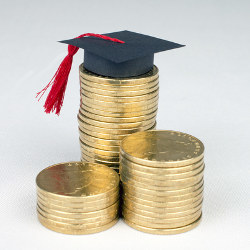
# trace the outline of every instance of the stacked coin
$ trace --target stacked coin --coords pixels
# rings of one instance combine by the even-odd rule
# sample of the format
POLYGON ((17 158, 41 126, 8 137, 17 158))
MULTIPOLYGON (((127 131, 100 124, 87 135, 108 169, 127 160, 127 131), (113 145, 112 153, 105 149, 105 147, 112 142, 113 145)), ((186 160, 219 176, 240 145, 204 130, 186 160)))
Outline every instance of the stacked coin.
POLYGON ((158 79, 158 70, 156 66, 146 74, 137 77, 125 78, 111 78, 97 75, 88 71, 80 64, 81 103, 78 117, 80 137, 80 142, 83 161, 94 162, 104 164, 116 170, 119 170, 119 148, 121 140, 127 135, 139 131, 149 130, 155 128, 158 103, 158 94, 159 90, 158 79))
POLYGON ((194 137, 184 133, 172 131, 155 130, 151 131, 138 132, 128 136, 121 142, 120 153, 121 164, 120 165, 120 172, 123 190, 123 202, 122 211, 125 222, 132 227, 140 231, 157 234, 173 234, 185 232, 193 228, 199 224, 202 214, 201 210, 203 198, 204 147, 201 141, 194 137))
POLYGON ((118 219, 119 193, 119 176, 115 171, 106 166, 93 163, 75 162, 71 162, 54 165, 41 171, 36 178, 37 190, 37 212, 39 221, 46 227, 55 231, 68 234, 86 234, 99 232, 107 229, 114 225, 118 219))

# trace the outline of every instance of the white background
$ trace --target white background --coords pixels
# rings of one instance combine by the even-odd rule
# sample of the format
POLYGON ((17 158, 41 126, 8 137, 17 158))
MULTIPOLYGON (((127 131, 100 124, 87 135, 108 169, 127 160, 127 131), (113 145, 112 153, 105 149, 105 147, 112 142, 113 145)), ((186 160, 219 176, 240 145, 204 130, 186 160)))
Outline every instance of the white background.
POLYGON ((1 1, 0 14, 0 164, 0 249, 7 249, 163 249, 249 249, 250 213, 249 195, 250 119, 250 4, 248 0, 180 1, 154 0, 98 1, 94 0, 68 1, 63 0, 57 1, 1 1), (61 60, 66 54, 67 47, 55 41, 72 38, 86 32, 101 33, 117 31, 125 29, 146 34, 188 45, 183 48, 155 55, 155 64, 160 68, 160 97, 158 121, 158 128, 176 130, 190 133, 203 141, 206 147, 205 196, 202 223, 196 229, 180 235, 160 236, 141 233, 127 226, 121 221, 110 230, 98 234, 83 236, 73 236, 56 233, 41 226, 36 217, 36 201, 35 176, 44 168, 55 163, 81 159, 78 140, 77 115, 79 104, 78 66, 82 61, 83 55, 82 50, 75 56, 62 111, 60 116, 44 114, 42 106, 45 99, 38 103, 34 95, 45 86, 55 72, 61 60))

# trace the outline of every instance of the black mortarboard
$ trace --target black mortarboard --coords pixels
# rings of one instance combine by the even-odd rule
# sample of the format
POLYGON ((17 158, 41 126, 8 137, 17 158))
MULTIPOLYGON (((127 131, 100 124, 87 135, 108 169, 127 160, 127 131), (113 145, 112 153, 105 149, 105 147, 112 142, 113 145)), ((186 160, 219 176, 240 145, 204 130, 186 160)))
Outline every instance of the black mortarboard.
POLYGON ((112 77, 128 77, 137 76, 146 73, 153 68, 154 53, 177 48, 183 47, 184 45, 179 44, 165 40, 141 34, 125 30, 125 31, 116 32, 104 34, 104 35, 124 41, 126 43, 120 43, 109 41, 95 37, 84 37, 61 41, 63 43, 69 44, 84 49, 84 67, 90 71, 100 75, 112 77))

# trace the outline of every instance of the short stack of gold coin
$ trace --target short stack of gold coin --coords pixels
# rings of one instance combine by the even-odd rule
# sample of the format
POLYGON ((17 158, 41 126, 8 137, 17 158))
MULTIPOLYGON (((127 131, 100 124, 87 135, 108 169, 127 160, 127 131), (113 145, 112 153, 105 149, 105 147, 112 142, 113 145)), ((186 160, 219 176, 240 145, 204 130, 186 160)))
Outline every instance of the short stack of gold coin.
POLYGON ((39 221, 46 227, 57 232, 68 234, 87 234, 99 232, 107 229, 113 226, 118 221, 119 193, 119 176, 115 171, 106 166, 93 163, 73 162, 54 165, 43 170, 39 173, 36 179, 37 189, 37 212, 39 221))
POLYGON ((158 94, 159 90, 158 77, 158 70, 155 65, 152 70, 145 74, 137 77, 123 78, 111 78, 97 75, 88 71, 81 64, 79 70, 80 74, 81 96, 81 103, 78 116, 82 161, 94 162, 104 164, 116 170, 119 170, 119 148, 121 140, 127 135, 135 132, 147 130, 155 128, 156 122, 156 117, 158 106, 158 94))
POLYGON ((204 147, 201 141, 190 135, 181 132, 158 130, 138 132, 128 136, 122 141, 120 149, 120 172, 123 190, 123 202, 122 211, 125 222, 130 226, 138 230, 149 233, 158 234, 175 234, 185 232, 197 226, 201 220, 203 195, 204 147))

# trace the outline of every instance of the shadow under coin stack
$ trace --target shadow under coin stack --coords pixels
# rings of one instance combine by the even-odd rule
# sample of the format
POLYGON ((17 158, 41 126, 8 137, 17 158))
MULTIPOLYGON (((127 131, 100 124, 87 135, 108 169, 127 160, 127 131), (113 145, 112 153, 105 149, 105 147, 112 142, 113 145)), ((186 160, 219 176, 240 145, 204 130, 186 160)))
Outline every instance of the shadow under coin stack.
POLYGON ((201 213, 203 197, 204 147, 201 141, 190 135, 180 132, 159 130, 136 133, 125 138, 121 144, 121 162, 120 169, 123 191, 123 204, 122 211, 125 222, 130 226, 138 230, 149 233, 158 234, 172 234, 181 233, 190 230, 198 225, 201 219, 202 211, 201 213))
POLYGON ((155 65, 152 70, 147 73, 137 77, 123 78, 111 78, 95 74, 88 71, 80 64, 81 104, 78 117, 81 149, 82 161, 94 162, 104 164, 118 171, 119 169, 119 148, 121 140, 127 135, 135 132, 153 129, 156 124, 156 117, 158 105, 158 95, 159 91, 158 78, 158 70, 155 65))
POLYGON ((78 162, 71 162, 54 165, 41 171, 36 178, 37 190, 37 211, 39 221, 46 227, 57 232, 69 234, 86 234, 99 232, 107 229, 114 225, 118 219, 119 193, 119 177, 117 173, 108 167, 99 164, 78 162))

